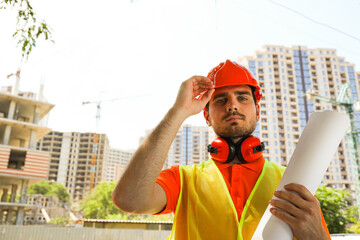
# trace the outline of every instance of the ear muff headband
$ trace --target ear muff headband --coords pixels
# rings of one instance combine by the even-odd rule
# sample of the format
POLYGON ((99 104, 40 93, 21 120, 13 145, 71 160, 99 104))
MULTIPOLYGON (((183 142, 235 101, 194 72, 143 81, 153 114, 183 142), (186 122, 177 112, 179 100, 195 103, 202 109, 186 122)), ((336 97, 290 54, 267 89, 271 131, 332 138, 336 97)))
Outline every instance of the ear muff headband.
POLYGON ((208 151, 213 159, 217 161, 226 163, 231 161, 237 156, 241 163, 248 163, 256 160, 263 155, 261 154, 265 148, 264 143, 261 142, 259 138, 252 136, 244 137, 244 138, 235 144, 230 138, 216 138, 212 143, 208 145, 208 151))

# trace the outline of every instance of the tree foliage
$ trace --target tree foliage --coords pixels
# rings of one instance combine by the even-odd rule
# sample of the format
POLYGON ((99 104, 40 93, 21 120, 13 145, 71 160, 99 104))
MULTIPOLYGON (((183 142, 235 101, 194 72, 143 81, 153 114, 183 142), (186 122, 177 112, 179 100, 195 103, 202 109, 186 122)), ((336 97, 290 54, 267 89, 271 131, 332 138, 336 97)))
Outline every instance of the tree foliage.
POLYGON ((347 191, 332 188, 324 186, 320 186, 316 194, 321 206, 322 211, 330 233, 347 233, 346 224, 353 222, 357 219, 356 215, 357 213, 357 207, 349 207, 350 202, 348 201, 351 197, 350 193, 347 191))
POLYGON ((22 54, 23 59, 27 60, 31 52, 36 45, 37 41, 40 36, 44 36, 45 40, 50 40, 48 41, 54 42, 52 39, 52 34, 51 30, 47 24, 44 20, 38 20, 36 15, 31 5, 29 0, 0 0, 0 9, 6 9, 10 7, 15 9, 18 13, 17 18, 17 23, 16 30, 13 35, 13 37, 17 42, 17 46, 21 48, 22 54))
POLYGON ((121 215, 126 214, 121 211, 113 204, 112 199, 112 192, 115 187, 115 182, 102 182, 96 186, 80 205, 84 215, 87 218, 91 218, 104 219, 110 215, 116 215, 120 214, 121 215))
POLYGON ((350 225, 349 232, 351 233, 360 234, 360 220, 358 221, 354 224, 351 226, 350 225))
POLYGON ((69 203, 70 201, 70 195, 62 184, 54 182, 50 182, 45 180, 38 183, 30 186, 27 190, 28 195, 29 194, 39 194, 52 196, 56 196, 61 201, 69 203))

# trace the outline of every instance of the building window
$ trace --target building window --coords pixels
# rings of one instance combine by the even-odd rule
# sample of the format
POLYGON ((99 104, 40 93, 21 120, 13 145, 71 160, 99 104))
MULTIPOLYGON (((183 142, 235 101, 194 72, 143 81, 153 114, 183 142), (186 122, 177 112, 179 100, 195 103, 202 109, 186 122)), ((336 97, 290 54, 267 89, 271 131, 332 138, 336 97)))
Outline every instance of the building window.
POLYGON ((25 161, 26 155, 26 151, 17 150, 13 149, 11 149, 8 165, 8 168, 15 169, 24 170, 25 161))

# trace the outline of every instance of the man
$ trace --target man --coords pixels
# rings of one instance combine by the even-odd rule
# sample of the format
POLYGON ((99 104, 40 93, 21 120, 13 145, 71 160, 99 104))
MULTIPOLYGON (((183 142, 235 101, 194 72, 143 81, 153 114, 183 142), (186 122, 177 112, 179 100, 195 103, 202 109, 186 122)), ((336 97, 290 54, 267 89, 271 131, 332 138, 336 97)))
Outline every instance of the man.
POLYGON ((290 184, 285 187, 287 191, 274 192, 285 169, 265 160, 261 154, 250 160, 242 156, 240 149, 247 146, 241 142, 254 132, 259 117, 259 104, 262 94, 257 82, 248 70, 234 62, 228 60, 216 67, 209 73, 208 77, 194 76, 182 83, 174 104, 160 123, 137 150, 113 192, 113 201, 122 210, 136 214, 161 214, 175 212, 173 230, 169 238, 174 239, 251 239, 258 223, 269 202, 273 207, 271 213, 290 225, 296 239, 330 239, 320 208, 320 204, 305 187, 297 184, 290 184), (174 138, 183 121, 190 116, 199 113, 202 109, 207 123, 219 137, 221 148, 211 149, 213 158, 198 165, 174 167, 161 171, 174 138), (273 194, 280 199, 286 200, 270 200, 273 194), (226 156, 220 156, 226 151, 226 156))

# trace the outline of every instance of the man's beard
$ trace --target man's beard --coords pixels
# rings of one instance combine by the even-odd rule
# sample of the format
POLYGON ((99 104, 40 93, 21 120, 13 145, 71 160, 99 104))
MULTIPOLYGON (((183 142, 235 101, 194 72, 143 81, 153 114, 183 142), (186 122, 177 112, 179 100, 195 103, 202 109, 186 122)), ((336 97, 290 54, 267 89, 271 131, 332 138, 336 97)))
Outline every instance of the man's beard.
POLYGON ((215 132, 218 137, 227 138, 234 138, 232 139, 241 138, 252 134, 256 128, 256 120, 254 119, 250 119, 247 121, 245 121, 246 120, 246 116, 238 113, 233 113, 235 114, 230 114, 223 119, 225 119, 231 116, 232 115, 236 115, 240 116, 244 118, 244 121, 243 123, 235 122, 231 123, 230 126, 220 127, 213 127, 214 132, 215 132))
POLYGON ((250 135, 253 133, 256 127, 256 123, 249 125, 251 126, 247 126, 239 125, 237 122, 236 124, 238 125, 233 125, 232 123, 232 126, 220 129, 217 129, 213 128, 217 136, 224 138, 239 138, 250 135))

